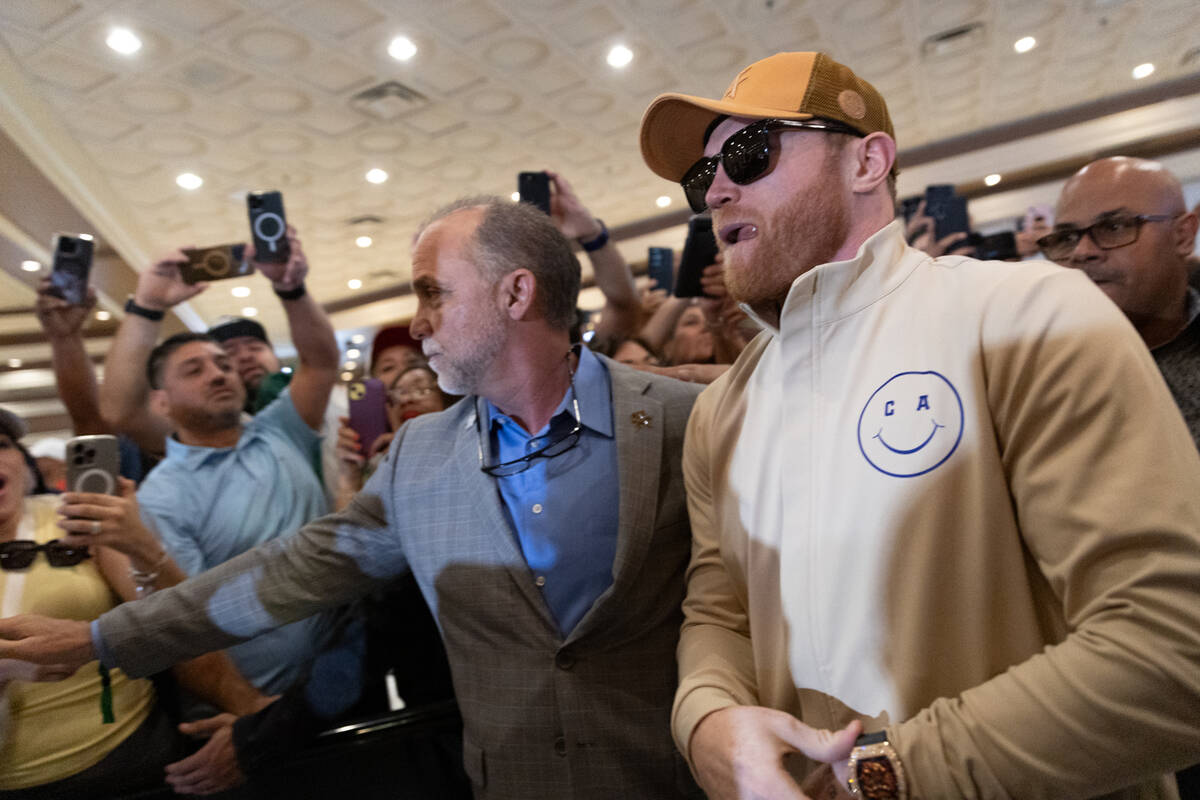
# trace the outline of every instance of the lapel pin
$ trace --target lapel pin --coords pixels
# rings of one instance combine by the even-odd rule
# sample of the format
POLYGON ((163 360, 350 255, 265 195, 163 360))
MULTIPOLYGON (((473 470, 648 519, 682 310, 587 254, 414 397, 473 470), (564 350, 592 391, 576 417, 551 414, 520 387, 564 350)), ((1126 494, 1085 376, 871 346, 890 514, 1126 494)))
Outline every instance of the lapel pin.
POLYGON ((631 421, 634 426, 641 427, 651 427, 652 423, 652 419, 645 411, 639 410, 631 414, 631 421))

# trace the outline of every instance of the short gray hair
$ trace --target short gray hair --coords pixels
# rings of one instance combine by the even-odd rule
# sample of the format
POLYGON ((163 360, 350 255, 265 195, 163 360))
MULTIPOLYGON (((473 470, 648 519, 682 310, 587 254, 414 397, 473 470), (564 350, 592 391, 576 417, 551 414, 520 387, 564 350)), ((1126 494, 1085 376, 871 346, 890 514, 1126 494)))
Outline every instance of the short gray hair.
POLYGON ((484 279, 493 287, 506 275, 518 269, 528 269, 535 278, 535 306, 548 324, 557 329, 568 330, 576 323, 576 307, 581 281, 581 268, 569 242, 556 227, 548 215, 531 205, 492 195, 480 195, 461 198, 438 209, 419 227, 418 238, 431 224, 459 211, 479 208, 483 213, 483 218, 476 230, 471 244, 473 260, 484 279))

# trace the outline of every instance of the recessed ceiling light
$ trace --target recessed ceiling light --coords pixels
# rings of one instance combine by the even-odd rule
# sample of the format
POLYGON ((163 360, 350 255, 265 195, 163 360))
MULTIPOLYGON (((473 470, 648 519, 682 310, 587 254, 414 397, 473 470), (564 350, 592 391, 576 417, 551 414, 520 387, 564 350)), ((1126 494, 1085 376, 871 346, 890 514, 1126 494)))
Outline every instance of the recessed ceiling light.
POLYGON ((244 286, 236 286, 231 289, 232 296, 240 298, 248 297, 251 293, 251 288, 244 286))
POLYGON ((350 289, 355 290, 359 289, 362 285, 362 281, 358 278, 347 280, 347 285, 350 289))
POLYGON ((417 47, 410 39, 404 36, 398 36, 392 39, 388 47, 388 54, 395 59, 401 61, 406 61, 412 58, 417 52, 417 47))
POLYGON ((1000 174, 993 173, 988 175, 984 179, 985 185, 990 187, 996 185, 1001 182, 1002 178, 1000 174))
POLYGON ((350 337, 350 341, 355 344, 362 344, 365 340, 365 336, 361 334, 356 334, 350 337))
POLYGON ((354 377, 353 373, 348 371, 344 371, 341 375, 341 379, 344 381, 351 381, 354 377))
POLYGON ((89 241, 92 241, 94 237, 91 234, 81 233, 77 235, 77 239, 78 238, 89 241))
POLYGON ((98 310, 95 314, 95 318, 100 321, 107 321, 111 319, 111 313, 106 310, 98 310))
POLYGON ((41 270, 41 265, 39 262, 31 260, 26 260, 22 262, 21 266, 24 271, 31 272, 35 272, 41 270))
POLYGON ((134 53, 141 49, 142 43, 139 37, 127 28, 114 28, 110 32, 106 39, 106 44, 115 51, 124 55, 129 55, 134 53))
POLYGON ((669 206, 672 201, 670 197, 666 195, 662 195, 664 196, 659 196, 656 200, 656 205, 660 208, 665 208, 669 206))
POLYGON ((366 180, 374 184, 380 184, 386 181, 389 176, 387 172, 378 168, 373 168, 366 173, 366 180))
POLYGON ((513 202, 520 202, 520 193, 517 191, 513 191, 510 197, 513 202))
POLYGON ((624 45, 614 45, 607 54, 607 63, 614 68, 622 68, 628 65, 633 59, 633 53, 629 48, 624 45))
POLYGON ((352 360, 349 360, 344 363, 344 369, 351 370, 355 369, 358 365, 356 361, 352 360))
POLYGON ((346 351, 347 357, 351 359, 358 359, 361 355, 361 351, 356 348, 351 348, 346 351))
POLYGON ((1015 42, 1013 46, 1014 50, 1018 53, 1024 53, 1028 52, 1036 47, 1037 43, 1036 39, 1031 36, 1025 36, 1015 42))
POLYGON ((281 372, 285 374, 292 374, 293 370, 291 366, 285 366, 281 368, 281 372))
POLYGON ((1132 71, 1132 77, 1139 80, 1145 78, 1154 73, 1155 69, 1154 64, 1148 62, 1136 66, 1132 71))
POLYGON ((22 360, 18 358, 11 358, 6 361, 9 368, 16 369, 22 367, 22 360))
POLYGON ((361 248, 365 248, 370 247, 373 243, 372 237, 364 235, 356 237, 355 241, 356 245, 361 248))
POLYGON ((204 183, 203 179, 192 173, 182 173, 176 177, 176 183, 182 188, 190 191, 198 188, 204 183))
POLYGON ((244 317, 253 317, 257 316, 258 312, 255 307, 243 307, 240 314, 244 317))

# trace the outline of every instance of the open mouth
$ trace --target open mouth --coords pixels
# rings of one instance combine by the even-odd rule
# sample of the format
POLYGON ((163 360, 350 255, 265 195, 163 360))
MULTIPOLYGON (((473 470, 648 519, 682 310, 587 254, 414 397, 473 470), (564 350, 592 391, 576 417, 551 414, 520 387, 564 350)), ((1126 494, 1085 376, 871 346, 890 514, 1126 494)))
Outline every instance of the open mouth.
POLYGON ((757 226, 747 223, 734 223, 720 227, 719 235, 721 242, 726 245, 733 245, 756 237, 758 232, 757 226))

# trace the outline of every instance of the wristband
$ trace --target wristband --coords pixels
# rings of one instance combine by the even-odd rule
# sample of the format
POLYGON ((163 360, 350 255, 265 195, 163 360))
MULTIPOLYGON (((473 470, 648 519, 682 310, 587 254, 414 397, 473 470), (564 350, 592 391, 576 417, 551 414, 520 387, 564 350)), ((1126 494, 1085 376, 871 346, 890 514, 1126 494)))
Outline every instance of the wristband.
POLYGON ((579 243, 585 252, 594 252, 603 248, 609 242, 609 231, 602 220, 598 219, 596 221, 600 224, 601 230, 599 234, 592 239, 587 241, 579 240, 579 243))
POLYGON ((273 290, 278 297, 283 300, 298 300, 306 294, 306 287, 303 282, 292 289, 281 290, 273 287, 273 290))
POLYGON ((132 296, 127 299, 124 310, 127 314, 132 314, 137 315, 154 322, 158 322, 164 319, 165 311, 150 309, 137 304, 132 296))

